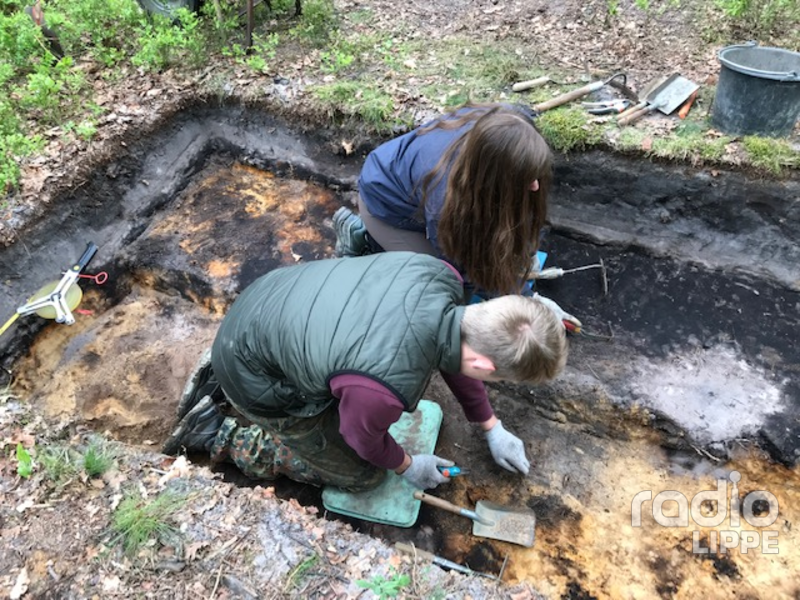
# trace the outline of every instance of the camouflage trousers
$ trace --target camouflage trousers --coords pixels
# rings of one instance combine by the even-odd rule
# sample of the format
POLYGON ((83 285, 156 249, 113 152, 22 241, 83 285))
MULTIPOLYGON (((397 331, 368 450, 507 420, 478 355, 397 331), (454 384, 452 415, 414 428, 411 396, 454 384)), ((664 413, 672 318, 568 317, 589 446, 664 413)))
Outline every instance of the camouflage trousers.
POLYGON ((335 405, 312 417, 291 417, 266 419, 249 426, 240 425, 234 417, 226 418, 215 439, 211 451, 212 460, 233 462, 244 474, 253 479, 273 480, 280 476, 285 476, 295 481, 319 486, 330 485, 354 492, 372 489, 381 483, 387 472, 362 459, 346 443, 339 432, 339 414, 335 405))

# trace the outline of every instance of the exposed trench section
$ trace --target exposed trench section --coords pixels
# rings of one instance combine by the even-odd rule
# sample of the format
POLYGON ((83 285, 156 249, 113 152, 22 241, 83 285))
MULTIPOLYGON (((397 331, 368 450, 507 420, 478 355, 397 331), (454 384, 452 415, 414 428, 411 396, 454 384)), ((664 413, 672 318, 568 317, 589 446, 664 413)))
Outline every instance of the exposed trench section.
MULTIPOLYGON (((388 540, 404 540, 481 571, 498 573, 505 562, 506 581, 528 580, 548 595, 577 598, 662 597, 797 597, 800 587, 792 575, 800 568, 800 470, 795 464, 800 452, 800 348, 796 347, 800 310, 798 183, 753 182, 742 175, 678 170, 595 154, 559 160, 550 231, 543 241, 548 266, 573 267, 603 262, 607 270, 607 294, 597 268, 538 283, 539 290, 582 319, 587 332, 614 335, 610 341, 574 336, 568 370, 557 382, 536 388, 508 385, 491 387, 493 405, 507 427, 527 441, 534 467, 524 480, 496 468, 482 438, 464 419, 445 385, 436 378, 426 394, 443 405, 445 418, 436 452, 471 468, 472 473, 436 493, 466 507, 482 499, 534 509, 538 517, 536 546, 529 549, 472 537, 467 519, 424 507, 418 525, 408 530, 354 521, 355 526, 388 540)), ((159 445, 173 425, 176 403, 190 367, 212 339, 229 302, 256 277, 277 266, 332 256, 334 238, 329 218, 340 204, 352 201, 360 157, 339 157, 320 141, 271 118, 237 110, 205 111, 184 114, 155 138, 134 146, 24 233, 24 241, 2 250, 0 308, 6 316, 45 282, 56 279, 91 240, 101 248, 87 272, 108 271, 110 281, 100 286, 87 283, 75 326, 61 326, 33 316, 21 318, 0 340, 0 358, 19 388, 52 423, 83 423, 131 444, 159 445)), ((289 485, 284 491, 318 502, 315 489, 289 485)))

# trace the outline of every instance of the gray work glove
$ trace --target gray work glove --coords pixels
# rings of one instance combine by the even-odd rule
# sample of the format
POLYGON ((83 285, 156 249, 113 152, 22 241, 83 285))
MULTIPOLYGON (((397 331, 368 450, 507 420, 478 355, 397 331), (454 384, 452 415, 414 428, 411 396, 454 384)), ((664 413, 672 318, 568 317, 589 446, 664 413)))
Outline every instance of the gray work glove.
POLYGON ((532 299, 538 301, 552 311, 561 322, 566 321, 573 323, 576 327, 580 328, 582 325, 581 321, 572 315, 563 310, 556 302, 548 298, 546 298, 537 293, 533 293, 532 299))
POLYGON ((420 490, 431 489, 448 480, 437 468, 439 466, 449 467, 454 465, 453 461, 447 460, 431 454, 418 454, 411 457, 412 463, 401 475, 415 488, 420 490))
POLYGON ((524 444, 519 438, 505 430, 500 420, 489 431, 485 432, 490 451, 496 463, 500 466, 510 471, 525 474, 529 472, 530 464, 525 454, 524 444))

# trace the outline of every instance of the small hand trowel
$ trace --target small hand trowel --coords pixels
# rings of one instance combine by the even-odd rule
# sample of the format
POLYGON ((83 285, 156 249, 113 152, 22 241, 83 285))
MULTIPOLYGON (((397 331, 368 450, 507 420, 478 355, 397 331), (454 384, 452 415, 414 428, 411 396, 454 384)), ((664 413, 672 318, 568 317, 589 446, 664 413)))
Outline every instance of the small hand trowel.
POLYGON ((534 545, 536 518, 532 510, 511 508, 483 500, 478 501, 474 511, 460 507, 445 500, 419 491, 414 491, 414 498, 426 503, 469 518, 473 520, 473 535, 490 538, 530 547, 534 545))

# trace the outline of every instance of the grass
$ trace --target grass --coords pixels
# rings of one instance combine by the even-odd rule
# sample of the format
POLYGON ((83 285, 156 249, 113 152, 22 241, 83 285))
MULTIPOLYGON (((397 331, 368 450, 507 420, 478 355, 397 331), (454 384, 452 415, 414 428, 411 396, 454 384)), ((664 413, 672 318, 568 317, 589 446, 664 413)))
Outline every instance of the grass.
POLYGON ((106 441, 96 436, 92 438, 85 451, 82 458, 82 464, 84 472, 91 478, 98 477, 110 470, 113 466, 115 461, 115 453, 106 441))
POLYGON ((288 593, 293 589, 299 586, 303 579, 307 577, 312 569, 319 563, 320 559, 319 555, 313 554, 294 567, 287 576, 284 588, 284 593, 288 593))
POLYGON ((37 455, 37 461, 42 467, 46 477, 60 487, 64 486, 75 478, 80 471, 80 455, 67 446, 57 445, 52 445, 41 448, 37 455))
POLYGON ((581 107, 569 105, 564 107, 547 111, 539 115, 536 121, 538 128, 553 149, 560 152, 568 152, 586 149, 600 144, 603 140, 602 128, 596 124, 588 123, 588 113, 581 107))
POLYGON ((323 85, 313 86, 309 89, 313 95, 328 112, 331 119, 335 122, 342 116, 361 120, 378 132, 390 131, 398 122, 393 119, 395 112, 394 98, 379 85, 374 82, 362 80, 349 80, 323 85))
POLYGON ((751 136, 745 136, 742 141, 745 150, 754 166, 773 174, 779 175, 790 169, 800 168, 800 153, 795 150, 784 140, 751 136))
POLYGON ((623 128, 617 141, 617 145, 620 150, 627 151, 642 152, 646 155, 689 162, 693 164, 712 163, 719 163, 725 156, 728 144, 732 142, 734 138, 730 136, 709 135, 705 126, 696 122, 683 122, 669 134, 655 137, 645 130, 629 127, 623 128))
MULTIPOLYGON (((500 41, 487 44, 478 39, 454 36, 454 37, 436 41, 430 40, 423 45, 418 43, 412 50, 415 57, 415 76, 421 79, 444 77, 444 83, 424 86, 422 90, 423 94, 448 110, 469 101, 478 102, 497 101, 504 90, 530 70, 530 59, 520 53, 509 43, 500 41)), ((522 97, 514 97, 511 102, 519 101, 522 97)))
POLYGON ((121 502, 112 516, 111 529, 115 534, 111 544, 121 543, 126 554, 134 557, 144 545, 153 540, 163 543, 175 534, 176 530, 175 526, 169 522, 170 517, 184 505, 186 497, 167 491, 149 501, 145 500, 134 494, 127 495, 121 502))
POLYGON ((99 436, 92 436, 85 448, 76 449, 68 445, 53 444, 41 447, 37 454, 37 461, 41 466, 47 478, 60 487, 65 486, 83 473, 90 478, 99 477, 111 469, 115 463, 116 453, 107 441, 99 436))

